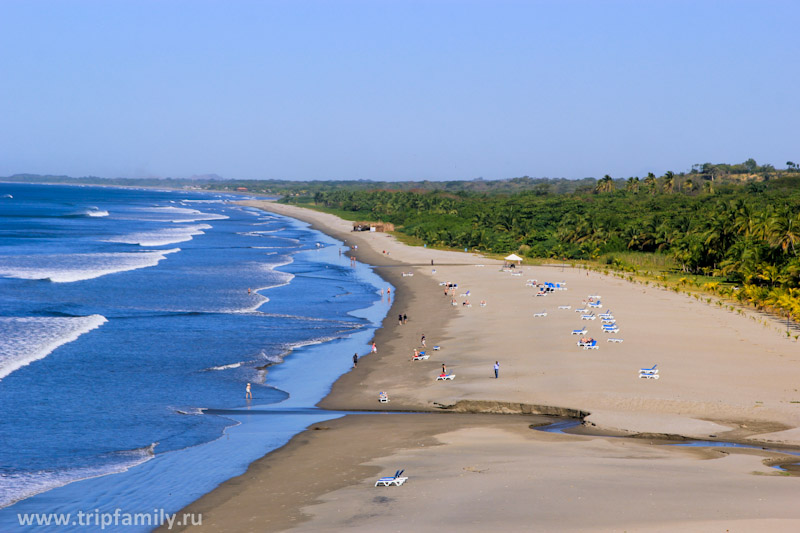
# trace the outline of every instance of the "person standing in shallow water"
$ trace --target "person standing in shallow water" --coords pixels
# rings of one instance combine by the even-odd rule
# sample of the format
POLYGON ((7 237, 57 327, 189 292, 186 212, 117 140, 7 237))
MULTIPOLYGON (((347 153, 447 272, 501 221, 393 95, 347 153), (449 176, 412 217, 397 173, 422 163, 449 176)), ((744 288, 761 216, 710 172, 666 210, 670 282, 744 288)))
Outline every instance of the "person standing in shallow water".
POLYGON ((251 387, 251 383, 247 383, 246 388, 246 399, 252 399, 251 387))
POLYGON ((356 352, 353 356, 353 368, 355 368, 357 367, 358 359, 358 355, 356 352))

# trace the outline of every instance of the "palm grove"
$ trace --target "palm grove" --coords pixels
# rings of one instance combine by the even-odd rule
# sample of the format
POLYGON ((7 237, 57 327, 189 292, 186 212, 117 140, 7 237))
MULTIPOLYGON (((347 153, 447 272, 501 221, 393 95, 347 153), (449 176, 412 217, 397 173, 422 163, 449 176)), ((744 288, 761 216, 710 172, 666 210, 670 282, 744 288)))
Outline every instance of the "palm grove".
POLYGON ((800 319, 800 173, 796 164, 788 161, 786 170, 777 170, 770 165, 759 166, 751 159, 739 165, 695 165, 689 173, 615 179, 607 175, 601 179, 577 182, 573 192, 555 193, 547 180, 539 180, 527 190, 511 194, 414 190, 356 190, 346 187, 316 192, 312 195, 287 197, 282 201, 313 204, 348 217, 392 222, 402 232, 428 244, 500 253, 514 252, 530 257, 553 257, 577 260, 603 259, 620 267, 625 265, 614 254, 624 257, 634 253, 669 257, 681 273, 714 277, 703 287, 760 307, 800 319))

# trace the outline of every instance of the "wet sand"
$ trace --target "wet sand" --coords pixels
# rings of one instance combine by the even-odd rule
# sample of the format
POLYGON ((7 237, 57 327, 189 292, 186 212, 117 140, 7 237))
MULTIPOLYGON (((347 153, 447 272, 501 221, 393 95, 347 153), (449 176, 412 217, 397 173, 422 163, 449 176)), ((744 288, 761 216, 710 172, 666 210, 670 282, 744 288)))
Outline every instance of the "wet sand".
POLYGON ((451 411, 526 413, 583 411, 594 428, 624 434, 667 434, 800 445, 800 393, 795 383, 800 360, 797 344, 781 336, 779 323, 664 290, 578 269, 535 266, 501 272, 500 263, 469 254, 404 246, 383 233, 350 233, 351 223, 320 213, 258 201, 250 204, 311 222, 316 228, 357 246, 356 257, 377 267, 377 272, 397 288, 394 306, 376 337, 379 352, 362 359, 358 367, 337 381, 322 408, 433 411, 431 415, 352 415, 298 435, 288 445, 253 464, 246 474, 227 482, 186 509, 204 514, 203 531, 280 531, 292 527, 302 531, 366 530, 503 529, 511 531, 800 531, 800 511, 793 503, 800 492, 800 480, 765 466, 763 459, 776 455, 761 451, 692 449, 654 445, 648 440, 546 434, 529 429, 533 415, 456 414, 451 411), (620 331, 610 336, 600 331, 600 320, 582 321, 575 310, 596 293, 620 324, 620 331), (374 488, 374 480, 404 467, 410 480, 401 487, 374 488), (570 332, 584 326, 599 342, 598 350, 581 350, 570 332), (539 297, 526 280, 564 282, 568 289, 539 297), (409 360, 424 332, 428 346, 441 345, 425 362, 409 360), (660 380, 638 379, 638 368, 659 364, 660 380), (438 283, 458 282, 455 307, 438 283), (443 362, 456 377, 451 381, 435 381, 443 362), (377 392, 387 391, 391 402, 379 405, 377 392), (408 324, 398 325, 397 313, 408 313, 408 324), (500 379, 494 379, 492 364, 500 361, 500 379), (605 342, 608 337, 623 338, 623 343, 605 342))

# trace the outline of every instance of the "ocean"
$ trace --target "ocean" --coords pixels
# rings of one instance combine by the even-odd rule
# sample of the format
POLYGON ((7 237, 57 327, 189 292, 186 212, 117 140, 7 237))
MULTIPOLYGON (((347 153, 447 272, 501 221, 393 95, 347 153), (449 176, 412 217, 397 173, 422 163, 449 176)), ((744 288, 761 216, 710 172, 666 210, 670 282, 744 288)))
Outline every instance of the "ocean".
MULTIPOLYGON (((72 516, 58 531, 114 530, 86 513, 173 513, 227 479, 243 472, 251 461, 282 445, 309 424, 342 415, 312 407, 328 392, 334 380, 352 366, 352 353, 368 354, 368 343, 390 307, 381 290, 388 285, 365 264, 350 265, 345 244, 309 228, 305 223, 231 203, 242 197, 202 192, 0 183, 0 502, 0 531, 43 530, 39 525, 20 526, 20 516, 72 516), (245 399, 245 384, 251 383, 253 400, 245 399)), ((124 527, 124 531, 148 531, 156 524, 124 527)))

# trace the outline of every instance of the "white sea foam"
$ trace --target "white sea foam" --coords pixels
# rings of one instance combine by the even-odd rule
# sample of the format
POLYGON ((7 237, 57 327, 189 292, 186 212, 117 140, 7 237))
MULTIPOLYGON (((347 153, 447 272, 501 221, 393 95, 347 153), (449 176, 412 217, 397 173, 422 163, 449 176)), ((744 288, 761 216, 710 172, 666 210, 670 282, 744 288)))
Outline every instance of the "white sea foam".
POLYGON ((192 240, 194 236, 204 234, 204 230, 211 229, 212 225, 204 224, 188 225, 181 224, 172 226, 149 232, 139 232, 111 238, 104 240, 110 242, 129 244, 135 244, 148 247, 161 246, 183 242, 192 240))
POLYGON ((228 216, 214 213, 207 213, 194 209, 184 207, 170 206, 154 206, 156 207, 134 209, 135 211, 152 213, 156 215, 152 220, 161 220, 175 222, 179 223, 184 222, 193 222, 202 221, 221 220, 228 219, 228 216))
POLYGON ((103 458, 105 464, 76 468, 0 474, 0 508, 6 507, 16 502, 46 491, 77 481, 126 471, 153 458, 155 446, 159 443, 154 443, 147 447, 110 454, 103 458))
POLYGON ((120 272, 155 266, 169 254, 179 252, 180 248, 166 250, 133 252, 77 254, 29 255, 9 256, 0 256, 0 276, 20 279, 43 280, 49 280, 53 282, 73 282, 91 279, 105 275, 120 272))
POLYGON ((238 363, 234 363, 226 365, 216 366, 205 369, 203 370, 206 371, 218 371, 231 369, 238 368, 243 364, 245 363, 241 362, 236 362, 238 363))
POLYGON ((186 408, 173 408, 173 411, 178 414, 184 415, 197 416, 204 415, 207 408, 197 407, 188 407, 186 408))
POLYGON ((20 368, 45 357, 58 347, 75 340, 85 333, 97 328, 106 322, 106 318, 100 315, 91 315, 84 317, 0 317, 0 337, 2 341, 0 345, 0 380, 20 368))

